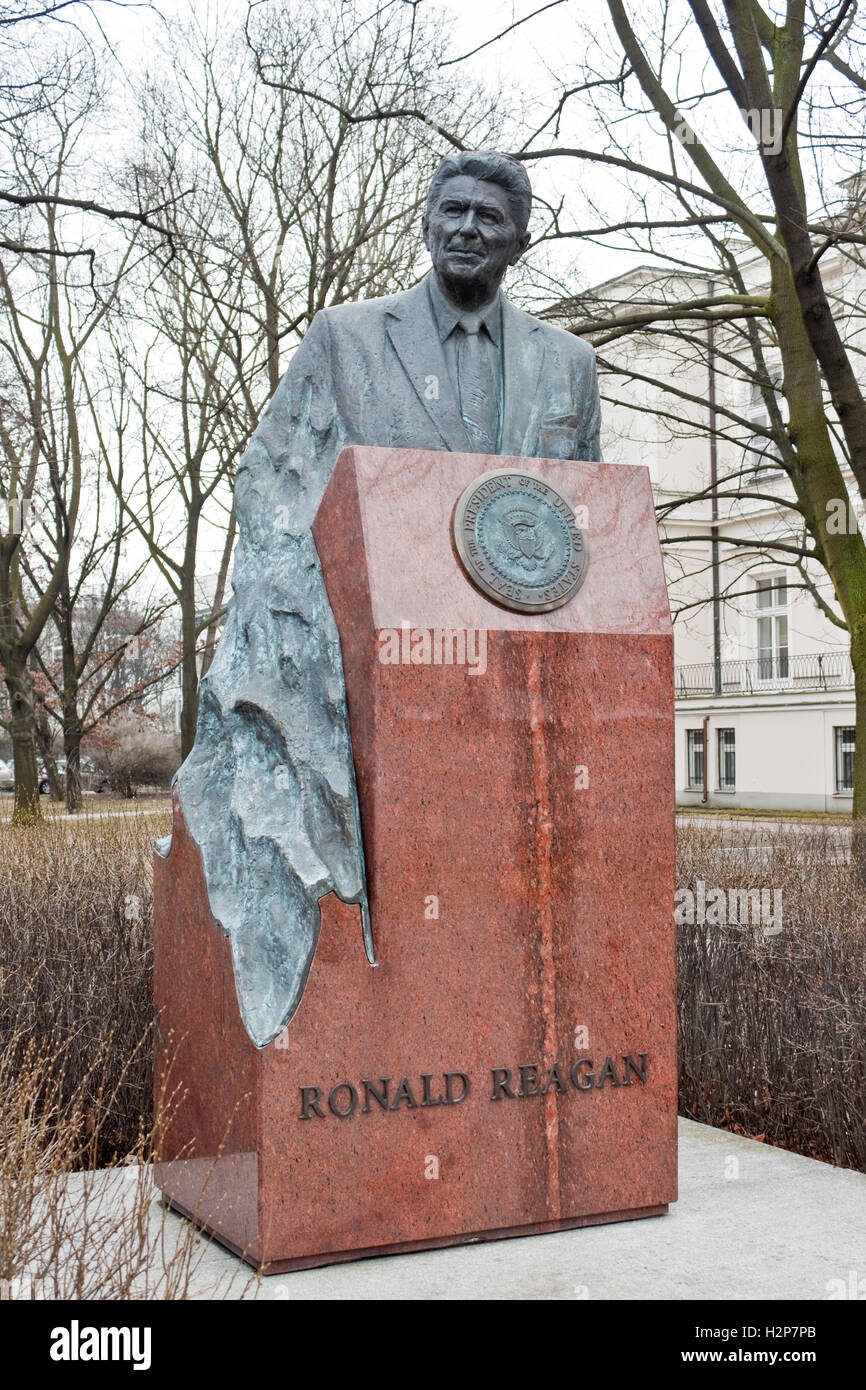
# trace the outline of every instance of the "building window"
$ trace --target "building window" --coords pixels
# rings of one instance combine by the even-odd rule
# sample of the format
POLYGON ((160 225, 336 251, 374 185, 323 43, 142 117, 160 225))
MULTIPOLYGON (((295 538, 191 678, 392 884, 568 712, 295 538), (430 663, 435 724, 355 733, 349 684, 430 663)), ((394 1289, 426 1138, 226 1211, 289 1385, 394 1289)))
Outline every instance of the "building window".
MULTIPOLYGON (((749 422, 757 428, 746 440, 744 448, 744 472, 746 482, 777 473, 781 464, 781 455, 774 439, 767 432, 771 423, 760 382, 751 382, 749 388, 749 396, 746 412, 749 422)), ((772 390, 779 398, 781 385, 781 372, 773 371, 770 376, 772 390)))
POLYGON ((727 728, 717 730, 718 746, 718 790, 723 791, 734 791, 736 786, 735 730, 727 728))
POLYGON ((756 587, 758 676, 759 681, 787 680, 789 673, 788 624, 787 601, 787 580, 783 574, 757 578, 756 587))
POLYGON ((854 727, 836 727, 834 731, 835 739, 835 789, 837 793, 852 793, 854 788, 854 765, 855 731, 854 727))
POLYGON ((689 790, 699 790, 703 788, 704 747, 702 729, 690 729, 686 731, 687 749, 687 785, 689 790))

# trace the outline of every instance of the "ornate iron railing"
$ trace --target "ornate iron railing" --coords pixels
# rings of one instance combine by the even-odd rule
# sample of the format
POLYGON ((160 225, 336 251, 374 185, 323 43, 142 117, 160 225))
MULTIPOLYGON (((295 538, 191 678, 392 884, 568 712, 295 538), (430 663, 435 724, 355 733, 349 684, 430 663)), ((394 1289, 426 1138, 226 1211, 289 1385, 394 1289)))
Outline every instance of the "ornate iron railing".
POLYGON ((853 687, 853 669, 848 651, 828 651, 808 654, 789 655, 783 652, 774 656, 720 662, 717 680, 715 663, 709 662, 678 666, 675 671, 676 697, 681 698, 770 693, 777 691, 818 690, 839 690, 853 687))

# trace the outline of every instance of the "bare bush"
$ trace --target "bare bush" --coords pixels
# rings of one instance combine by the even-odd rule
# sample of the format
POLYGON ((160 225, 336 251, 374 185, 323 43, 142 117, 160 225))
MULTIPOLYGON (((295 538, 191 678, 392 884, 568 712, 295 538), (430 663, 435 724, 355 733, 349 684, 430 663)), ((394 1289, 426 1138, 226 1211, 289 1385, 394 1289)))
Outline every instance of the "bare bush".
POLYGON ((99 771, 105 774, 113 791, 129 799, 133 799, 141 787, 167 789, 181 762, 179 735, 166 730, 153 716, 128 713, 94 732, 87 744, 87 750, 99 771))
POLYGON ((697 1120, 748 1135, 800 1153, 866 1172, 866 1077, 863 1066, 863 1019, 866 1014, 866 902, 848 860, 848 831, 830 826, 805 825, 743 834, 742 829, 692 825, 680 832, 678 854, 678 887, 708 896, 711 889, 781 891, 781 923, 686 922, 678 927, 680 1070, 680 1112, 697 1120))
POLYGON ((26 1062, 25 1049, 32 1047, 38 1056, 63 1054, 61 1100, 100 1114, 99 1149, 88 1154, 96 1166, 135 1149, 142 1129, 151 1125, 151 1049, 140 1045, 152 1021, 152 849, 154 837, 169 830, 169 814, 163 813, 48 823, 29 829, 0 824, 0 1046, 10 1065, 26 1062), (112 1096, 110 1114, 104 1114, 98 1088, 112 1096), (94 1060, 107 1049, 104 1068, 94 1073, 94 1060))
MULTIPOLYGON (((184 1299, 192 1293, 208 1242, 191 1223, 179 1220, 157 1205, 149 1157, 160 1142, 155 1132, 142 1126, 131 1149, 101 1168, 97 1165, 107 1145, 100 1131, 105 1120, 115 1132, 113 1112, 125 1075, 118 1070, 116 1042, 108 1037, 92 1057, 88 1069, 74 1081, 69 1071, 73 1056, 70 1041, 40 1048, 15 1035, 0 1052, 0 1232, 0 1296, 12 1299, 184 1299)), ((138 1054, 150 1058, 150 1029, 124 1061, 134 1069, 138 1054)), ((257 1280, 243 1276, 234 1294, 243 1298, 257 1280)), ((213 1298, 230 1291, 222 1279, 206 1291, 213 1298)))

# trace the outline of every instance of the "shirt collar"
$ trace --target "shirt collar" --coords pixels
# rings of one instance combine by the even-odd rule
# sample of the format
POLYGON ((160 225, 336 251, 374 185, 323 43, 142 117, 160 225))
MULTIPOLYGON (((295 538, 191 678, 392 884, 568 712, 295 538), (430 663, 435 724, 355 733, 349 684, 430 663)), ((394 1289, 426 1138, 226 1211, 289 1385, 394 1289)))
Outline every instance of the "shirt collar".
MULTIPOLYGON (((450 301, 439 286, 435 272, 431 272, 428 278, 428 286, 434 317, 439 333, 440 341, 444 342, 464 316, 450 301)), ((495 297, 490 303, 474 313, 485 327, 492 341, 499 347, 501 339, 501 310, 500 293, 498 289, 495 297)))

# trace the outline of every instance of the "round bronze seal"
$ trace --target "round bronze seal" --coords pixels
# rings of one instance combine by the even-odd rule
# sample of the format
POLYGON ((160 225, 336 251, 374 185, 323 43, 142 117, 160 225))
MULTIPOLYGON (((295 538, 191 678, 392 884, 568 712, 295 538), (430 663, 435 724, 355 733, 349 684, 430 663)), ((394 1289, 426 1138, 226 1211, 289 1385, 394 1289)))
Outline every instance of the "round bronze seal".
POLYGON ((453 525, 454 543, 467 576, 480 590, 506 608, 529 613, 550 611, 568 602, 580 586, 586 569, 588 547, 571 505, 555 486, 536 474, 512 469, 498 469, 479 476, 465 489, 456 506, 453 525))

